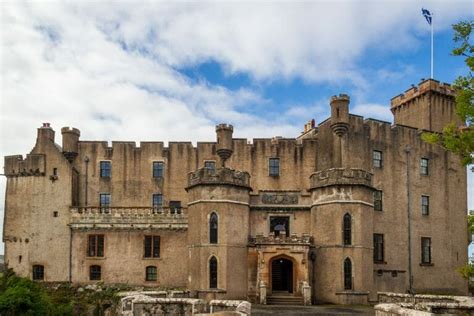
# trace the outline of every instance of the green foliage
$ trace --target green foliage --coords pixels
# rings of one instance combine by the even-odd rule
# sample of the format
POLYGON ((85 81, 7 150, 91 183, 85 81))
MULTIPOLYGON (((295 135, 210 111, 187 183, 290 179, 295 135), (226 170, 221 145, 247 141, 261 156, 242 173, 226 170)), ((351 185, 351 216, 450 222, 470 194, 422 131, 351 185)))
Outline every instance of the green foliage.
POLYGON ((468 67, 468 72, 465 76, 461 76, 456 79, 453 86, 457 90, 456 103, 456 113, 467 126, 460 127, 452 123, 445 127, 442 134, 432 133, 424 133, 421 138, 426 142, 440 145, 447 150, 456 154, 461 158, 463 165, 474 164, 474 79, 473 75, 474 67, 474 46, 471 42, 470 36, 474 27, 474 21, 463 21, 453 25, 454 33, 454 41, 457 46, 453 49, 452 54, 455 56, 460 56, 465 57, 465 62, 468 67))

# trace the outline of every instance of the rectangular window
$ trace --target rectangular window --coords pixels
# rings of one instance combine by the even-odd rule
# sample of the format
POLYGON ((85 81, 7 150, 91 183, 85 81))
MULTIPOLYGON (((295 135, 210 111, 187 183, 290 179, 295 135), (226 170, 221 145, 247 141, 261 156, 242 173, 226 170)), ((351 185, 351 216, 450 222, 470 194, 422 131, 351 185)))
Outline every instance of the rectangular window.
POLYGON ((426 237, 422 237, 421 240, 421 249, 422 247, 421 256, 421 263, 424 264, 431 264, 431 238, 426 237))
POLYGON ((161 161, 156 161, 154 162, 153 163, 153 178, 162 178, 164 173, 164 163, 161 161))
POLYGON ((208 170, 209 173, 214 174, 215 172, 215 161, 205 161, 204 164, 204 168, 208 170))
POLYGON ((104 235, 89 235, 88 238, 88 256, 91 257, 103 257, 104 255, 104 235))
POLYGON ((374 263, 384 263, 384 235, 382 234, 374 234, 373 237, 374 255, 373 253, 374 259, 374 263))
POLYGON ((146 281, 157 281, 157 267, 155 266, 150 266, 146 267, 146 281))
POLYGON ((280 159, 278 158, 269 158, 269 175, 272 176, 279 176, 280 166, 280 159))
POLYGON ((101 266, 96 265, 92 265, 91 267, 90 265, 89 276, 90 280, 101 280, 101 266))
POLYGON ((42 265, 33 265, 32 278, 34 280, 44 280, 44 266, 42 265))
POLYGON ((159 211, 161 212, 161 210, 163 203, 163 199, 162 194, 153 194, 152 199, 152 204, 153 210, 154 212, 159 211))
POLYGON ((421 205, 422 215, 429 215, 429 196, 422 195, 421 198, 421 205))
POLYGON ((110 178, 111 176, 111 162, 109 161, 100 161, 100 177, 103 178, 110 178))
POLYGON ((181 201, 171 201, 169 202, 170 212, 172 214, 181 214, 181 201))
POLYGON ((377 191, 374 191, 374 210, 378 211, 382 211, 383 209, 383 192, 379 190, 375 190, 377 191))
POLYGON ((287 216, 271 216, 270 219, 270 232, 274 232, 275 236, 279 236, 282 232, 285 232, 286 236, 289 236, 290 232, 289 227, 290 222, 290 218, 287 216))
POLYGON ((160 256, 160 236, 145 236, 144 243, 144 257, 147 258, 159 258, 160 256))
POLYGON ((373 167, 376 168, 382 168, 383 164, 382 152, 374 150, 373 153, 373 167))
POLYGON ((100 196, 100 206, 101 212, 108 213, 109 211, 110 204, 111 200, 111 196, 110 193, 101 193, 100 196))
POLYGON ((428 175, 429 173, 429 159, 425 158, 421 158, 420 163, 420 173, 423 175, 428 175))

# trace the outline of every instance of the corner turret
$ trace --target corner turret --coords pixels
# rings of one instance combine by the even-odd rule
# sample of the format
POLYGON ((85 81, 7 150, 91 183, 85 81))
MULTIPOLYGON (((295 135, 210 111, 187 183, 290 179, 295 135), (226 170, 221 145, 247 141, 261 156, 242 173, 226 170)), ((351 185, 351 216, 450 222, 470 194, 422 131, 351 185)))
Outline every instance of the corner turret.
POLYGON ((217 142, 217 153, 221 160, 221 166, 225 168, 225 161, 230 158, 233 152, 232 145, 233 126, 225 124, 220 124, 216 126, 217 142))
POLYGON ((63 154, 69 162, 73 162, 76 157, 77 157, 78 153, 78 144, 80 135, 80 131, 76 128, 64 127, 61 129, 62 137, 62 146, 63 154))
POLYGON ((331 112, 331 129, 337 136, 341 137, 348 131, 349 123, 349 109, 350 97, 345 94, 341 94, 338 96, 332 96, 330 100, 331 112))

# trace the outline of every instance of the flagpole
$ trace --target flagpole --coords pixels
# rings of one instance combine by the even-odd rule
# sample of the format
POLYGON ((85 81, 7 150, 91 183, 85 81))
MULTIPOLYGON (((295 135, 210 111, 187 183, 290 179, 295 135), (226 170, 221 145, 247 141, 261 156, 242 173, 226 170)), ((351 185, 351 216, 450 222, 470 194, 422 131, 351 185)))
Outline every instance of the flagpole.
POLYGON ((433 14, 431 14, 431 46, 431 79, 433 79, 433 68, 434 70, 433 61, 433 31, 433 27, 434 21, 433 14))

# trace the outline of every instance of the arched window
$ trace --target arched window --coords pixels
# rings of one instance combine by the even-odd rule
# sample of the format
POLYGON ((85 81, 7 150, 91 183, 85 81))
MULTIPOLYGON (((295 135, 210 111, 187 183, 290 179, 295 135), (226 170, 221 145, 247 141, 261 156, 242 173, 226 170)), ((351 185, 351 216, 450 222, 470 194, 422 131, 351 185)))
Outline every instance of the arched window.
POLYGON ((351 245, 351 215, 347 213, 344 215, 343 224, 343 241, 344 245, 351 245))
POLYGON ((210 243, 213 244, 217 244, 218 242, 218 218, 216 213, 214 212, 212 212, 210 216, 209 223, 209 233, 210 243))
POLYGON ((350 259, 348 258, 347 257, 344 261, 344 289, 347 290, 351 290, 352 288, 352 264, 350 259))
POLYGON ((215 289, 217 288, 218 272, 218 265, 217 260, 214 256, 210 258, 209 263, 209 286, 211 289, 215 289))
POLYGON ((157 281, 157 267, 155 266, 147 266, 146 269, 146 281, 157 281))

